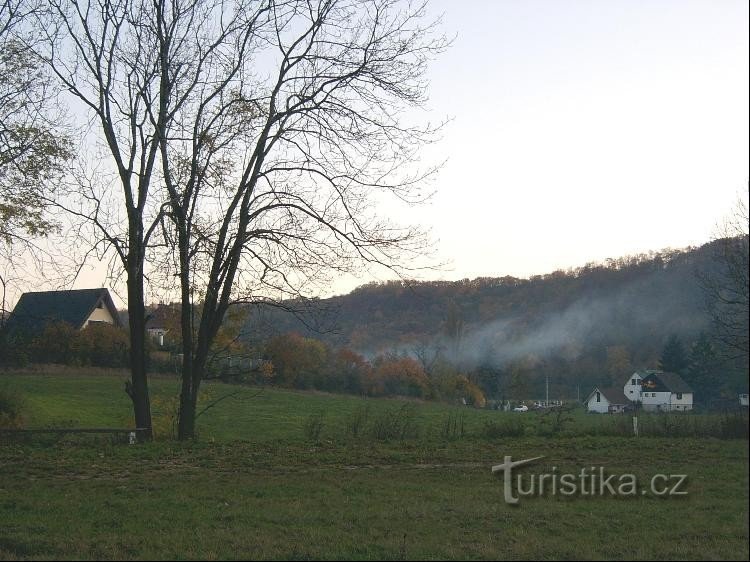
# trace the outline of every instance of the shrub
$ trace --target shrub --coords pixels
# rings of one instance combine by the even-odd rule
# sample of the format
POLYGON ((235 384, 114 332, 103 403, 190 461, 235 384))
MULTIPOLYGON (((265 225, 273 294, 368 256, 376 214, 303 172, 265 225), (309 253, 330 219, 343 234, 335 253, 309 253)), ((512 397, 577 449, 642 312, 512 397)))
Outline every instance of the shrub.
POLYGON ((721 438, 728 439, 737 438, 748 439, 748 417, 741 412, 737 412, 733 413, 728 413, 723 415, 720 421, 720 426, 719 434, 721 438))
POLYGON ((24 412, 26 407, 26 403, 23 395, 17 391, 9 388, 0 387, 0 428, 7 429, 18 429, 22 428, 25 422, 24 412))
POLYGON ((320 441, 320 437, 324 424, 323 414, 319 413, 315 413, 308 416, 303 425, 303 429, 306 440, 316 443, 320 441))
POLYGON ((91 323, 77 334, 77 363, 101 367, 124 367, 128 365, 129 359, 128 353, 129 347, 129 338, 124 330, 106 323, 91 323))
POLYGON ((441 429, 441 434, 444 439, 451 439, 462 438, 465 434, 465 416, 464 412, 451 412, 444 418, 441 429))
POLYGON ((546 409, 542 412, 540 427, 539 431, 541 435, 550 436, 555 436, 562 432, 574 420, 572 413, 576 408, 576 404, 566 404, 564 405, 546 409))
POLYGON ((525 431, 525 425, 522 419, 517 416, 511 417, 507 416, 497 420, 491 420, 485 421, 481 431, 481 436, 487 439, 494 439, 502 437, 520 437, 524 435, 525 431))
POLYGON ((152 396, 151 401, 152 429, 155 440, 170 440, 175 438, 177 433, 177 426, 180 398, 176 395, 168 396, 152 396))
POLYGON ((363 435, 369 418, 369 412, 370 414, 369 406, 359 408, 347 419, 346 424, 347 433, 353 437, 357 438, 363 435))
POLYGON ((384 441, 397 439, 401 440, 418 437, 419 430, 416 418, 416 411, 414 405, 410 404, 406 404, 398 409, 384 411, 374 418, 370 431, 373 438, 384 441))

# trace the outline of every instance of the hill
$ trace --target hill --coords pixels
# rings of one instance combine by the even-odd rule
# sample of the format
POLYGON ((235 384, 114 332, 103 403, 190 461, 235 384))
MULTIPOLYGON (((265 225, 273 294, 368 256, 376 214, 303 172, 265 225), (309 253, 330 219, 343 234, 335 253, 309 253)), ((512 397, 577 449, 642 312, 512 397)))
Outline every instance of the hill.
MULTIPOLYGON (((687 352, 701 334, 713 330, 700 278, 715 273, 719 265, 716 260, 719 241, 695 248, 654 252, 523 279, 508 276, 456 281, 387 282, 366 284, 347 295, 306 303, 287 303, 295 313, 262 306, 251 316, 245 331, 249 340, 261 340, 273 333, 294 332, 321 339, 334 346, 351 348, 367 356, 385 353, 400 353, 419 356, 442 355, 473 374, 490 396, 513 371, 523 371, 538 393, 543 378, 550 377, 557 393, 572 397, 579 387, 599 382, 621 383, 635 368, 656 367, 666 341, 674 335, 684 343, 687 352)), ((723 371, 731 370, 735 387, 744 385, 736 376, 737 365, 723 365, 723 371)))

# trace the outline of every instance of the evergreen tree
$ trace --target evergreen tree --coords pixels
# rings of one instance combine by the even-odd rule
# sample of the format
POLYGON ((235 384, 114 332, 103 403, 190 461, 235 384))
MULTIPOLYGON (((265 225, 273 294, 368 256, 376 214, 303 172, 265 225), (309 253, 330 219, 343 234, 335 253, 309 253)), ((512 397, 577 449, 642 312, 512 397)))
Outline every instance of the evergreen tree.
POLYGON ((659 369, 663 371, 682 375, 688 365, 688 358, 683 345, 679 338, 675 335, 671 335, 664 346, 659 362, 659 369))
POLYGON ((684 378, 694 391, 695 401, 702 404, 707 404, 713 399, 719 396, 725 381, 720 378, 718 357, 710 338, 703 332, 699 338, 692 346, 684 378))

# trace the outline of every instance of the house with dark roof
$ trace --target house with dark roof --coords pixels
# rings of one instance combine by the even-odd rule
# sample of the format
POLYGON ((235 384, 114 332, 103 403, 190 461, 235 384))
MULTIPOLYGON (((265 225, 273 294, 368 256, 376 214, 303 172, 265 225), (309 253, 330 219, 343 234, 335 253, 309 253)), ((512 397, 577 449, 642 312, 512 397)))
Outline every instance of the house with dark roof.
POLYGON ((607 388, 595 387, 594 389, 586 399, 584 404, 589 412, 604 413, 622 413, 631 406, 631 402, 624 394, 622 389, 617 387, 607 388))
POLYGON ((151 310, 147 310, 146 323, 146 331, 159 347, 163 347, 165 343, 165 337, 173 327, 179 326, 180 316, 180 310, 179 305, 174 303, 168 304, 161 303, 151 310))
POLYGON ((678 374, 659 371, 651 371, 641 380, 641 403, 644 410, 649 411, 689 411, 693 409, 693 390, 678 374))
POLYGON ((28 337, 42 332, 47 324, 63 321, 80 330, 93 323, 105 323, 120 327, 121 322, 116 308, 107 288, 59 291, 29 292, 23 294, 16 305, 5 326, 6 333, 12 337, 28 337))

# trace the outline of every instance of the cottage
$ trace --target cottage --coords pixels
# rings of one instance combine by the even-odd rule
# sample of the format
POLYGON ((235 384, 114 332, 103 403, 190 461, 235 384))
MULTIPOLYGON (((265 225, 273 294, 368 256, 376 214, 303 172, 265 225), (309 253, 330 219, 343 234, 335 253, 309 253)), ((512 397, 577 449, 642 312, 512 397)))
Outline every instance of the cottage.
POLYGON ((605 388, 595 387, 594 389, 584 402, 588 412, 605 413, 622 413, 630 406, 631 402, 623 393, 621 389, 617 388, 605 388))
POLYGON ((623 387, 624 396, 628 398, 632 402, 641 402, 641 384, 644 376, 646 376, 654 371, 649 371, 641 372, 637 371, 630 376, 623 387))
POLYGON ((179 326, 179 309, 177 305, 171 304, 161 304, 147 312, 146 323, 146 329, 148 334, 159 347, 164 347, 165 343, 165 336, 170 332, 170 327, 179 326))
POLYGON ((120 327, 121 323, 117 310, 107 288, 88 289, 61 291, 29 292, 22 295, 11 314, 5 327, 8 333, 14 336, 32 336, 43 331, 47 324, 55 322, 64 322, 80 330, 93 323, 104 323, 120 327))
POLYGON ((641 387, 641 403, 644 410, 649 411, 688 411, 693 409, 693 389, 677 374, 658 371, 648 373, 642 380, 641 387))

